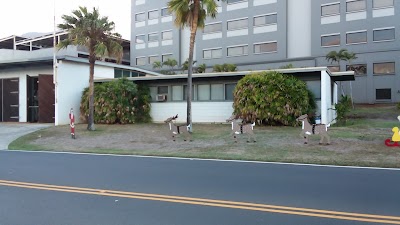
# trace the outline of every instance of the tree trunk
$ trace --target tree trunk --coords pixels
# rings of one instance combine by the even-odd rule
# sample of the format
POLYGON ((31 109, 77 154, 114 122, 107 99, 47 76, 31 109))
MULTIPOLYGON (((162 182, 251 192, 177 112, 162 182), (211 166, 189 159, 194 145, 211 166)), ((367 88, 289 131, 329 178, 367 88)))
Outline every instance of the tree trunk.
POLYGON ((94 53, 91 53, 89 57, 90 70, 89 81, 89 110, 88 123, 87 130, 92 131, 96 130, 95 129, 94 122, 94 70, 95 62, 96 58, 94 53))
POLYGON ((187 123, 189 126, 190 131, 192 131, 192 109, 191 105, 192 101, 192 80, 193 66, 193 62, 194 46, 197 29, 198 21, 200 6, 200 0, 194 0, 194 11, 193 20, 190 29, 191 33, 190 38, 190 46, 189 51, 188 68, 187 97, 187 123))

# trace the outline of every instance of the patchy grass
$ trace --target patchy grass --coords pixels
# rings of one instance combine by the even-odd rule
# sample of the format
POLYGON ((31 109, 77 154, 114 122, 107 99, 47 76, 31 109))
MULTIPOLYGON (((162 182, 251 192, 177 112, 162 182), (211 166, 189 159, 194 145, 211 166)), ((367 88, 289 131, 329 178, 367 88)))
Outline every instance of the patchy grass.
POLYGON ((400 167, 400 148, 389 148, 384 145, 384 140, 392 136, 392 127, 400 125, 396 118, 400 113, 394 106, 358 106, 351 112, 352 118, 343 126, 334 126, 329 129, 332 144, 328 146, 322 146, 318 144, 319 136, 311 136, 308 146, 303 144, 303 140, 299 135, 301 127, 266 127, 256 126, 254 131, 257 139, 257 143, 246 143, 247 137, 239 134, 239 143, 234 143, 230 134, 231 124, 194 124, 193 142, 184 142, 182 137, 178 137, 175 143, 170 138, 167 124, 102 125, 96 125, 97 130, 93 132, 86 131, 86 124, 79 124, 76 128, 77 139, 71 139, 69 132, 69 126, 63 126, 53 127, 30 134, 20 138, 13 142, 8 148, 12 149, 62 151, 138 155, 198 158, 207 158, 283 162, 341 165, 387 167, 400 167))

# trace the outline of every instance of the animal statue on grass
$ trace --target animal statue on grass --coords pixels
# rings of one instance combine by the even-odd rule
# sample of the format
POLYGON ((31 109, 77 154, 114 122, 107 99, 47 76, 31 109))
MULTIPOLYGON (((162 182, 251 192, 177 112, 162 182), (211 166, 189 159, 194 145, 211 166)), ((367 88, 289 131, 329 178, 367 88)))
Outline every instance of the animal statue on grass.
POLYGON ((247 142, 250 142, 251 138, 252 138, 254 142, 256 142, 256 138, 253 131, 253 127, 255 126, 255 123, 249 124, 251 123, 244 123, 246 124, 239 123, 235 116, 233 115, 228 119, 227 118, 226 122, 231 122, 232 126, 232 131, 230 135, 234 135, 233 136, 235 143, 237 143, 237 135, 242 134, 247 134, 248 136, 247 142))
POLYGON ((313 124, 311 125, 308 120, 308 116, 309 115, 305 114, 297 118, 296 121, 298 121, 302 122, 302 131, 299 135, 304 138, 304 144, 308 144, 308 139, 310 135, 320 135, 320 140, 319 144, 323 144, 324 143, 324 139, 326 140, 326 144, 329 145, 330 143, 330 137, 328 134, 327 129, 330 125, 331 124, 325 125, 327 124, 313 124))
POLYGON ((178 114, 175 116, 169 117, 169 118, 164 121, 164 122, 169 124, 169 129, 171 132, 171 136, 173 141, 176 141, 176 136, 182 134, 184 138, 184 141, 188 141, 186 140, 192 141, 191 138, 191 132, 189 132, 189 126, 188 126, 185 124, 179 125, 175 124, 175 120, 178 118, 178 114))

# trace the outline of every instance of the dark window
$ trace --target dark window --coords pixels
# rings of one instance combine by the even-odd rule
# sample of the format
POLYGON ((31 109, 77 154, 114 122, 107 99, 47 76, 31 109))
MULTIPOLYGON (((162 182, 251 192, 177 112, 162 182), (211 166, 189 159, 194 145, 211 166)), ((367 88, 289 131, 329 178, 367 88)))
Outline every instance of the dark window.
POLYGON ((222 56, 222 50, 221 48, 219 49, 213 49, 203 50, 203 57, 204 59, 221 58, 222 56))
POLYGON ((115 69, 114 72, 114 78, 120 78, 124 75, 122 75, 122 70, 118 69, 115 69))
POLYGON ((144 11, 143 13, 139 13, 135 15, 135 21, 137 22, 144 21, 146 18, 144 11))
POLYGON ((228 47, 227 52, 227 56, 236 56, 247 55, 248 53, 248 47, 247 45, 245 46, 240 46, 232 47, 228 47))
POLYGON ((162 40, 172 40, 172 31, 163 31, 161 37, 162 35, 162 40))
POLYGON ((167 9, 169 8, 165 8, 161 9, 161 16, 164 16, 162 17, 166 16, 170 16, 172 13, 167 9))
POLYGON ((136 43, 141 44, 145 43, 145 35, 137 35, 135 41, 136 43))
POLYGON ((376 89, 376 100, 391 100, 391 89, 376 89))
POLYGON ((149 64, 152 65, 154 65, 152 64, 158 60, 158 56, 149 56, 148 61, 149 59, 149 64))
POLYGON ((146 64, 146 57, 140 57, 136 58, 136 65, 141 66, 146 64))
POLYGON ((234 90, 236 86, 236 84, 225 84, 225 100, 234 100, 234 90))
POLYGON ((151 42, 158 41, 158 33, 151 33, 153 34, 148 34, 148 41, 151 42))
POLYGON ((374 74, 395 74, 395 63, 393 62, 389 62, 385 63, 374 63, 373 66, 373 70, 374 74))
POLYGON ((350 1, 345 4, 347 4, 346 7, 347 5, 346 11, 348 12, 365 11, 366 9, 366 4, 365 0, 358 0, 354 1, 350 1))
POLYGON ((157 89, 157 94, 168 94, 168 86, 158 86, 157 89))
POLYGON ((354 64, 352 65, 347 65, 346 70, 349 71, 354 71, 355 73, 355 75, 366 75, 367 73, 367 65, 365 64, 354 64))
POLYGON ((266 43, 254 44, 254 53, 261 53, 276 52, 277 50, 277 42, 269 42, 271 43, 266 43))
POLYGON ((203 32, 203 33, 207 33, 222 32, 222 23, 216 23, 212 24, 209 24, 205 25, 203 32))
POLYGON ((227 26, 228 30, 232 30, 248 28, 248 19, 246 18, 247 19, 242 19, 238 20, 230 21, 227 22, 227 26))
POLYGON ((394 5, 394 1, 392 0, 373 0, 373 8, 378 8, 393 7, 394 5))
POLYGON ((349 44, 366 43, 367 41, 367 32, 365 31, 361 32, 349 33, 346 34, 346 43, 349 44))
POLYGON ((254 26, 262 26, 270 24, 276 24, 277 22, 277 14, 269 14, 271 15, 266 15, 254 17, 254 26))
POLYGON ((340 14, 340 3, 336 3, 336 4, 325 5, 321 6, 321 16, 325 16, 336 15, 340 14))
POLYGON ((321 37, 321 46, 335 46, 340 45, 340 34, 334 34, 336 35, 322 36, 321 37))
POLYGON ((227 3, 230 4, 241 2, 247 2, 247 0, 227 0, 227 3))
POLYGON ((148 14, 148 19, 157 19, 158 17, 158 10, 153 10, 155 11, 149 11, 148 14))
POLYGON ((381 41, 394 40, 395 38, 395 29, 393 28, 389 28, 391 29, 386 29, 374 30, 373 33, 373 41, 381 41))
POLYGON ((172 60, 172 54, 165 54, 167 55, 162 55, 162 62, 164 62, 168 60, 170 57, 172 60))

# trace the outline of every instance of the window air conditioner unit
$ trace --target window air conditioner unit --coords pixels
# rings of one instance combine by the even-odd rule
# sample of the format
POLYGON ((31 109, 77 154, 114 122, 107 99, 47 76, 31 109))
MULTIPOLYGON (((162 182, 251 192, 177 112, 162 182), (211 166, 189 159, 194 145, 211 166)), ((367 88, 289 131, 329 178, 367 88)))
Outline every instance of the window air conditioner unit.
POLYGON ((165 94, 159 94, 161 95, 157 95, 157 101, 162 102, 162 101, 166 101, 167 99, 167 95, 165 94))

